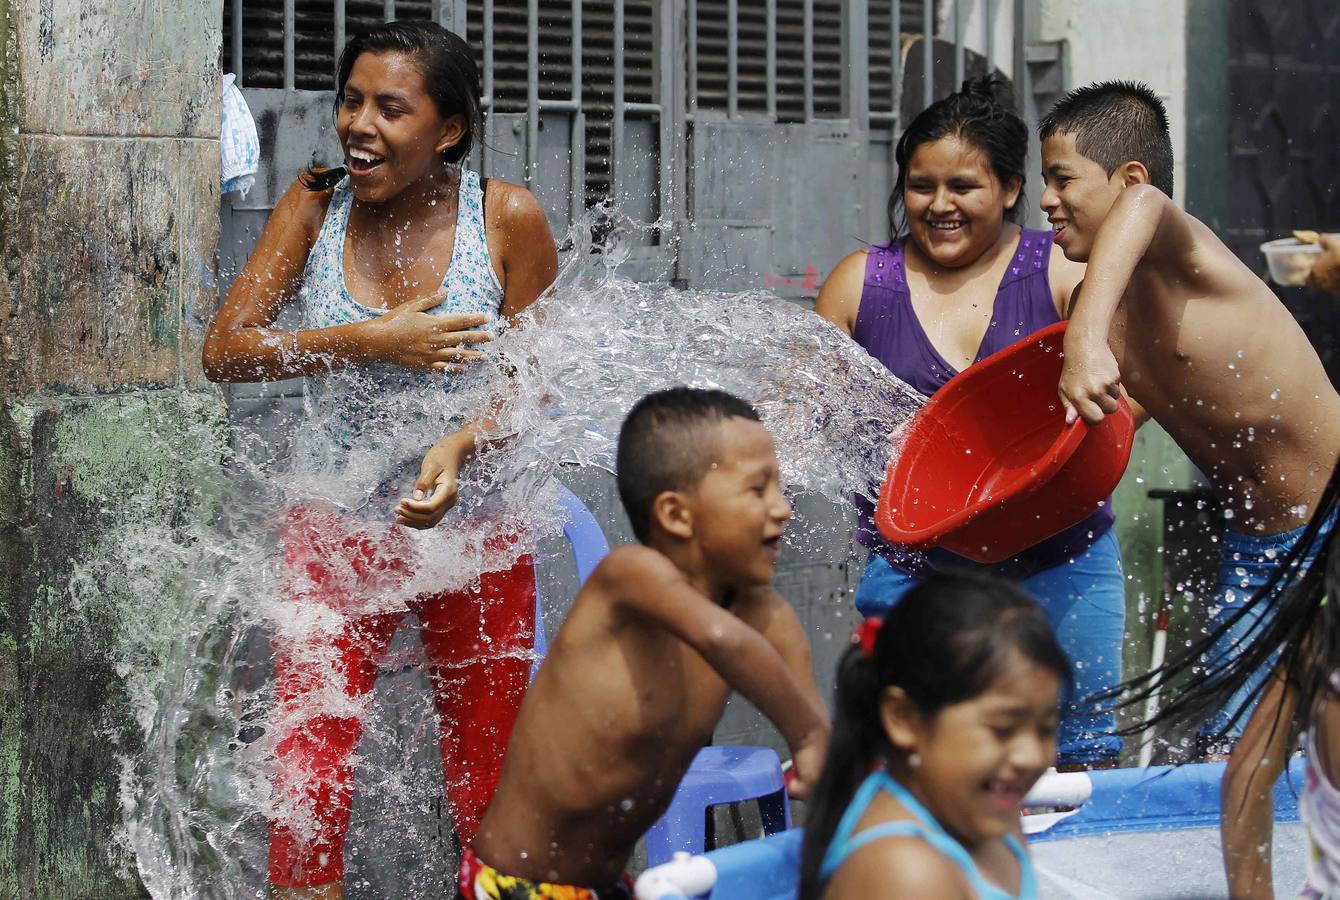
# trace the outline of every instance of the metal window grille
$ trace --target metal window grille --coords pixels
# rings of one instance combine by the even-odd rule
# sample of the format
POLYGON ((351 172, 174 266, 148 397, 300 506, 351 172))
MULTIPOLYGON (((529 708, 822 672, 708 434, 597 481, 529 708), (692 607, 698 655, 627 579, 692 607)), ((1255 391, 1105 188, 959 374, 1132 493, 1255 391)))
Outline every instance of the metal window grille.
POLYGON ((585 160, 580 179, 587 202, 576 204, 579 208, 613 194, 615 106, 622 105, 625 113, 657 115, 655 57, 656 3, 652 0, 629 0, 615 5, 606 0, 504 0, 469 0, 467 11, 467 40, 480 51, 481 71, 488 73, 485 94, 490 112, 527 114, 538 123, 539 113, 550 111, 574 116, 575 148, 585 160), (532 115, 531 92, 539 102, 532 115), (616 73, 616 63, 621 63, 622 79, 616 73), (530 27, 533 6, 535 29, 530 27))
MULTIPOLYGON (((692 73, 690 108, 740 115, 762 115, 779 122, 801 122, 819 118, 842 118, 851 114, 843 100, 849 54, 844 51, 844 14, 850 14, 850 5, 838 0, 697 0, 692 73)), ((867 13, 868 29, 869 109, 890 119, 895 107, 895 61, 901 56, 901 36, 895 41, 894 34, 923 29, 925 12, 934 12, 924 0, 871 0, 867 13)))
MULTIPOLYGON (((1031 113, 1027 69, 1037 55, 1023 46, 1023 14, 1032 0, 266 0, 224 0, 223 68, 237 73, 243 90, 254 90, 274 132, 291 99, 310 113, 322 98, 297 94, 331 91, 336 60, 348 36, 389 18, 436 20, 464 34, 476 53, 482 76, 484 131, 472 164, 486 174, 521 180, 540 196, 555 226, 576 221, 589 206, 610 196, 639 218, 669 223, 656 245, 672 256, 677 232, 696 221, 704 181, 734 166, 743 156, 698 157, 725 151, 724 138, 703 135, 702 129, 775 127, 813 126, 824 141, 868 141, 876 169, 886 170, 901 116, 931 101, 935 87, 984 68, 983 60, 965 58, 965 29, 970 11, 983 30, 974 42, 991 62, 993 23, 1008 16, 1015 39, 1010 58, 1025 113, 1031 113), (918 80, 919 104, 904 92, 904 75, 918 80), (934 32, 940 22, 947 33, 907 50, 918 36, 934 32)), ((313 162, 330 162, 329 136, 322 138, 309 114, 313 162)), ((737 220, 742 228, 771 227, 767 214, 750 212, 737 220)), ((796 174, 802 172, 811 152, 797 144, 796 174)), ((747 152, 767 156, 767 140, 747 152)))
POLYGON ((241 74, 247 87, 331 90, 336 61, 347 35, 353 35, 374 25, 395 18, 418 20, 450 20, 457 0, 272 0, 246 3, 241 0, 224 0, 223 31, 223 69, 241 74))
POLYGON ((723 112, 730 116, 754 114, 783 122, 802 122, 818 117, 834 118, 843 116, 842 0, 699 0, 690 6, 691 30, 689 105, 691 110, 723 112))

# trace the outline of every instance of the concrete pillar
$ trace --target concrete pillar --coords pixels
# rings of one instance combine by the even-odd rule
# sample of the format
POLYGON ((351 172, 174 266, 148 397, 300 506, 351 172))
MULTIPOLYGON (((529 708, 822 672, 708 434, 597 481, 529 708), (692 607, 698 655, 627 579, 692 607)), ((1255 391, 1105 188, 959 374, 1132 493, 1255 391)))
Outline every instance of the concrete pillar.
POLYGON ((108 578, 73 594, 73 575, 110 552, 110 529, 141 521, 156 525, 205 515, 193 476, 196 465, 217 467, 226 436, 221 400, 200 372, 199 348, 206 317, 213 311, 218 230, 220 0, 0 0, 0 260, 0 614, 0 898, 108 898, 144 896, 127 854, 115 838, 119 812, 117 754, 132 753, 135 732, 118 647, 149 609, 171 610, 171 597, 134 597, 128 585, 108 578))

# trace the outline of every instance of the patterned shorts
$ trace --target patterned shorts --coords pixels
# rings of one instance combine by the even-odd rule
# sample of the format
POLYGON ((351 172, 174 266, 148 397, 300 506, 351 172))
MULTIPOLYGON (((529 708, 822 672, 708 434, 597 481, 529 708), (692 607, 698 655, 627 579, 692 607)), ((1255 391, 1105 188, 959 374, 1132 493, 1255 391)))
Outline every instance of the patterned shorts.
POLYGON ((633 896, 631 879, 625 874, 620 882, 610 887, 598 889, 531 881, 527 879, 503 874, 480 860, 471 848, 465 847, 462 854, 458 884, 459 900, 630 900, 633 896))

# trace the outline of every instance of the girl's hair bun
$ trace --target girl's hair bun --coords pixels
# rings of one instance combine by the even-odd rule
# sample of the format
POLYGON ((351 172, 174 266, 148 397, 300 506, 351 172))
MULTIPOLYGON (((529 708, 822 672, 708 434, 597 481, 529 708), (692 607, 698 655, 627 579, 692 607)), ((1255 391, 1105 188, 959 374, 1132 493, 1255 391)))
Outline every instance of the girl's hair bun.
POLYGON ((998 74, 992 73, 984 76, 968 79, 963 82, 959 93, 964 99, 994 107, 1002 111, 1015 112, 1014 96, 1009 83, 998 74))

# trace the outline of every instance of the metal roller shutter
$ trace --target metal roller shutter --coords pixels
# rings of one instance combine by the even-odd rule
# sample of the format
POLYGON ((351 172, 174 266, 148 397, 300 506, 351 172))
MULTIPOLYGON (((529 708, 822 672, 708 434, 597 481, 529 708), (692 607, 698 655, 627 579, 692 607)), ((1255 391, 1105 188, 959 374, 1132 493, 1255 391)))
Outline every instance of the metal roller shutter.
MULTIPOLYGON (((614 12, 610 0, 582 0, 580 105, 586 119, 585 196, 589 205, 609 195, 614 74, 614 12)), ((493 0, 493 110, 502 113, 526 113, 528 65, 528 0, 493 0)), ((845 65, 842 43, 843 0, 813 0, 813 111, 817 118, 845 116, 842 100, 845 65)), ((331 90, 335 65, 333 0, 295 0, 294 70, 297 89, 331 90)), ((776 121, 805 121, 804 0, 776 0, 776 121)), ((723 113, 728 111, 728 0, 697 0, 697 109, 723 113)), ((245 4, 243 20, 243 76, 247 88, 283 87, 283 4, 278 2, 245 4)), ((768 111, 766 0, 738 0, 738 113, 764 117, 768 111)), ((572 95, 573 0, 539 0, 539 94, 542 100, 565 100, 572 95)), ((650 103, 655 100, 657 42, 657 0, 625 0, 624 87, 627 102, 650 103)), ((892 110, 892 3, 898 2, 903 32, 919 29, 925 0, 871 0, 868 12, 870 110, 880 113, 892 110)), ((346 0, 346 34, 353 35, 383 20, 384 0, 346 0)), ((483 71, 484 55, 483 0, 467 0, 467 35, 483 71)), ((397 18, 431 20, 433 0, 396 0, 397 18)), ((232 38, 234 0, 224 0, 224 56, 226 69, 232 38)))
MULTIPOLYGON (((612 129, 614 72, 614 11, 610 0, 584 0, 581 7, 581 108, 586 118, 585 187, 588 206, 606 197, 610 190, 610 145, 612 129)), ((525 113, 527 108, 527 0, 495 0, 493 7, 494 68, 493 73, 494 109, 499 112, 525 113)), ((565 99, 571 96, 573 20, 571 0, 539 0, 539 90, 541 99, 565 99)), ((624 89, 627 102, 652 103, 655 80, 655 0, 624 0, 624 89)), ((483 64, 483 0, 468 0, 467 37, 483 64)))

